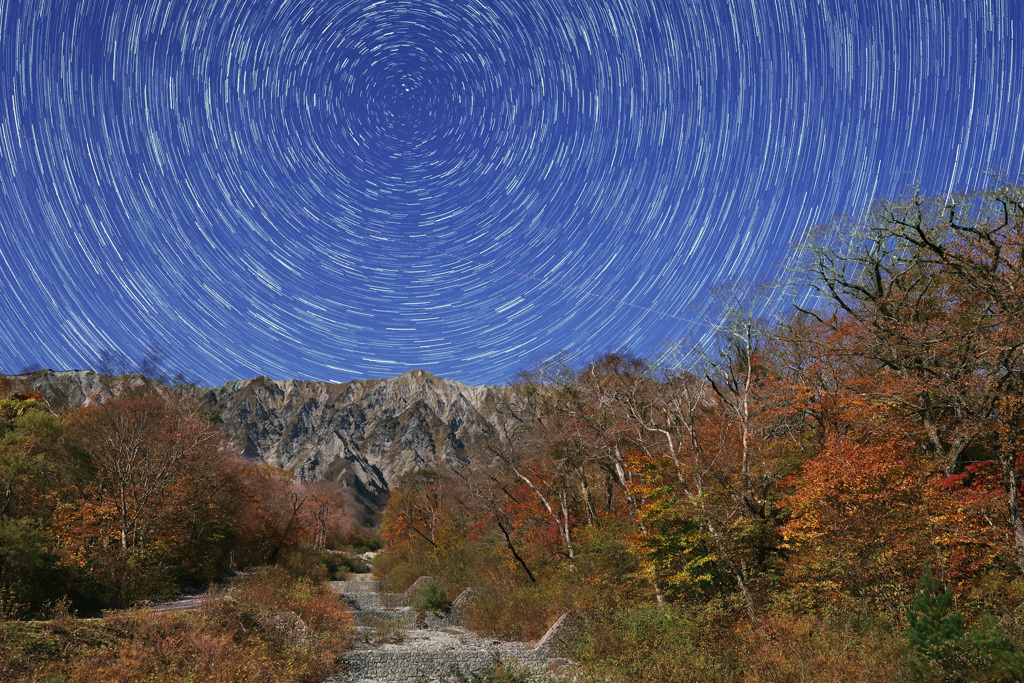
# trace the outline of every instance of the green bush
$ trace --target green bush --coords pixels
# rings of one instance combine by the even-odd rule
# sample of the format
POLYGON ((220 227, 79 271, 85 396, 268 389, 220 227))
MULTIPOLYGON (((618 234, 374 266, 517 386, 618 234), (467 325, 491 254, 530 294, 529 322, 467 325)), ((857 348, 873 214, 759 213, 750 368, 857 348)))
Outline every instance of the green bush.
POLYGON ((333 580, 337 581, 346 580, 351 573, 365 573, 370 571, 369 565, 359 557, 353 557, 341 552, 318 550, 309 545, 302 545, 289 553, 282 561, 282 565, 296 577, 313 579, 319 581, 333 580))
POLYGON ((324 553, 308 545, 302 545, 290 551, 279 563, 296 578, 305 578, 317 581, 323 581, 331 579, 328 567, 328 561, 324 553))
POLYGON ((480 671, 465 674, 453 667, 448 676, 442 677, 442 683, 527 683, 538 680, 528 670, 520 666, 504 662, 500 658, 496 658, 493 664, 480 671))
POLYGON ((0 593, 7 594, 7 604, 19 603, 27 614, 40 609, 47 602, 61 597, 66 573, 57 564, 51 540, 35 520, 25 518, 15 519, 0 517, 0 593))
POLYGON ((353 554, 380 550, 385 546, 383 540, 379 537, 374 529, 370 528, 364 528, 347 531, 340 540, 340 545, 332 545, 331 547, 353 553, 353 554))
POLYGON ((918 679, 942 678, 958 680, 1015 681, 1024 680, 1024 659, 998 620, 992 615, 983 616, 979 624, 967 632, 963 615, 952 609, 953 596, 927 571, 918 583, 919 589, 907 608, 908 628, 905 635, 910 646, 909 659, 918 679))
POLYGON ((967 641, 971 670, 976 680, 1012 682, 1024 680, 1024 658, 1016 649, 1012 641, 997 619, 990 614, 982 618, 981 623, 970 631, 967 641))
POLYGON ((933 577, 928 569, 918 583, 919 590, 910 601, 907 610, 908 627, 906 637, 909 644, 923 659, 948 672, 956 671, 963 668, 962 656, 962 641, 965 635, 964 617, 958 612, 951 610, 953 597, 951 593, 943 589, 941 583, 933 577))
POLYGON ((450 608, 451 604, 446 595, 444 590, 436 580, 432 579, 424 583, 417 591, 411 602, 411 606, 413 610, 419 613, 428 612, 441 612, 446 611, 450 608))
POLYGON ((358 556, 352 556, 345 553, 330 553, 328 557, 330 564, 334 565, 333 572, 335 576, 335 580, 343 580, 347 578, 347 574, 356 573, 369 573, 372 569, 371 565, 358 556))
POLYGON ((636 683, 676 683, 694 681, 730 680, 733 673, 724 652, 714 640, 714 614, 694 611, 681 606, 649 605, 607 614, 589 621, 576 658, 599 680, 626 680, 636 683))

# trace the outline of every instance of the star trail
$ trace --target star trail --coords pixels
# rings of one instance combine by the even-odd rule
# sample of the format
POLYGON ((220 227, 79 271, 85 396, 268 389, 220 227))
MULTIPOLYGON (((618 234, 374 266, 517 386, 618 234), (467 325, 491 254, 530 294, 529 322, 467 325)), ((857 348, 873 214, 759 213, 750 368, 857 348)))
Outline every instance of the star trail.
POLYGON ((104 349, 139 358, 153 343, 165 348, 170 365, 210 384, 257 375, 338 381, 395 375, 416 367, 468 383, 502 383, 536 357, 562 350, 576 360, 624 345, 642 353, 663 340, 704 333, 699 315, 714 287, 744 288, 781 276, 795 244, 814 226, 916 184, 938 194, 986 186, 990 169, 1015 180, 1024 168, 1024 6, 1016 0, 881 0, 863 3, 786 0, 145 0, 0 0, 0 373, 35 364, 56 369, 93 367, 104 349))

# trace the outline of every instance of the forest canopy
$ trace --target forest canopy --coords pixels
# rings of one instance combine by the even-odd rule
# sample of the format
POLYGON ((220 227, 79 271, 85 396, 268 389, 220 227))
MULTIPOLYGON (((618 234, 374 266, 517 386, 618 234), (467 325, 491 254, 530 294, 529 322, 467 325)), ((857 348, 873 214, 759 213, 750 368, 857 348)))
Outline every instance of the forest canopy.
POLYGON ((246 460, 230 448, 218 419, 182 390, 155 382, 98 404, 54 412, 41 396, 16 392, 8 381, 0 396, 0 616, 7 618, 39 614, 60 602, 85 613, 175 595, 184 587, 204 587, 231 570, 281 561, 307 545, 317 550, 338 542, 352 530, 348 503, 337 486, 302 482, 283 469, 246 460))

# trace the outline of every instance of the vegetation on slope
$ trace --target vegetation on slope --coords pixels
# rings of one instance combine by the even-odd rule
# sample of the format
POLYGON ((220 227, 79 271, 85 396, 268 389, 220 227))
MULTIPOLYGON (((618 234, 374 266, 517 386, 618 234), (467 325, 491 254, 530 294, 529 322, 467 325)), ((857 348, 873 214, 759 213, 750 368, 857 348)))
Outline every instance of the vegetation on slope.
POLYGON ((0 677, 4 680, 120 680, 315 681, 337 672, 339 655, 347 646, 352 628, 350 611, 322 582, 344 577, 348 570, 365 570, 357 558, 328 550, 357 538, 340 492, 329 484, 297 482, 287 471, 246 461, 229 450, 217 419, 204 413, 192 399, 172 388, 143 388, 96 405, 54 413, 40 396, 22 393, 0 386, 0 677), (109 612, 177 595, 182 589, 205 587, 233 569, 264 566, 233 581, 229 597, 212 588, 199 610, 161 613, 143 609, 109 612))
POLYGON ((862 221, 834 223, 808 255, 808 284, 820 293, 819 305, 771 325, 732 309, 713 348, 692 348, 687 371, 616 352, 578 368, 548 365, 524 376, 501 410, 501 432, 474 445, 472 465, 411 474, 394 487, 382 529, 387 547, 376 568, 389 590, 402 590, 421 574, 437 576, 451 598, 469 585, 491 588, 469 615, 477 630, 507 638, 536 638, 568 608, 587 614, 590 629, 577 654, 597 678, 636 681, 741 680, 1019 680, 1024 678, 1024 524, 1020 508, 1024 406, 1024 187, 1005 186, 949 201, 918 196, 878 204, 862 221))
POLYGON ((321 681, 337 672, 352 631, 352 615, 340 600, 317 581, 298 578, 282 569, 269 567, 242 577, 232 585, 230 595, 214 592, 208 594, 200 608, 190 611, 159 613, 143 610, 116 612, 103 619, 74 619, 65 613, 45 621, 26 622, 0 621, 0 677, 8 681, 52 680, 71 681, 190 681, 247 682, 321 681))

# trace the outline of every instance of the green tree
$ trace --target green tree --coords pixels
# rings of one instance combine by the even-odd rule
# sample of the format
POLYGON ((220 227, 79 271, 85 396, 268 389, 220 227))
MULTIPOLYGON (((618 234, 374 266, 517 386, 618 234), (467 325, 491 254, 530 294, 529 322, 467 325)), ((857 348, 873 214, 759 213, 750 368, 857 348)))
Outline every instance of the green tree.
POLYGON ((912 598, 906 610, 909 627, 906 632, 907 641, 915 650, 928 660, 934 662, 947 671, 955 671, 963 668, 962 655, 962 647, 965 634, 965 620, 961 613, 952 609, 953 603, 953 594, 944 589, 940 581, 932 576, 929 567, 918 583, 919 590, 912 598))
POLYGON ((48 528, 60 489, 72 480, 75 468, 63 445, 63 423, 49 411, 45 403, 36 397, 0 398, 0 587, 11 600, 29 610, 37 609, 47 602, 61 596, 67 582, 66 570, 58 566, 53 537, 48 528))

